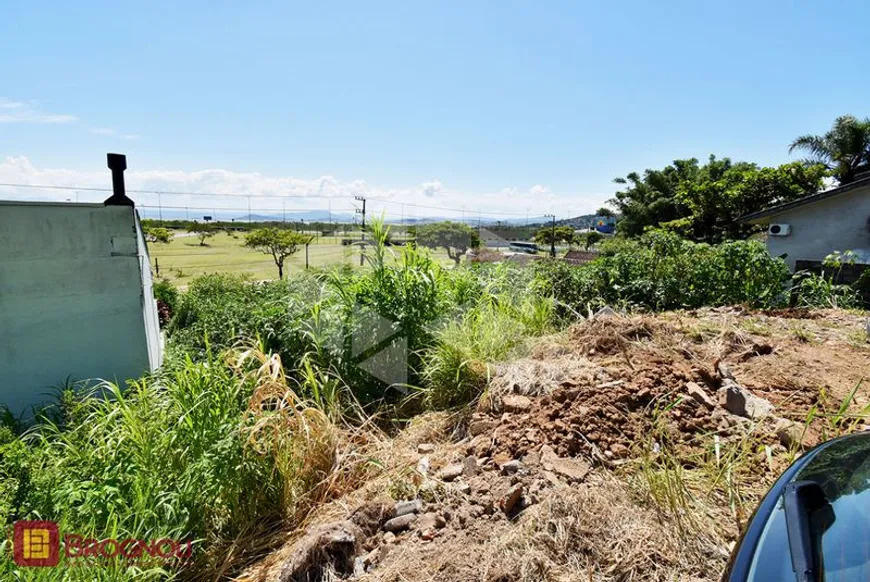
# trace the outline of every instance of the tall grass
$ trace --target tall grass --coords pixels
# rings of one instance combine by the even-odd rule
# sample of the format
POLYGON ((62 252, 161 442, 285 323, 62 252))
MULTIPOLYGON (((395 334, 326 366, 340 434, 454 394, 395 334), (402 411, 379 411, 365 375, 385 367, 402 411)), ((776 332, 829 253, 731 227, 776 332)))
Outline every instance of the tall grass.
MULTIPOLYGON (((244 561, 254 542, 288 520, 292 523, 305 517, 310 508, 343 487, 351 485, 363 465, 351 448, 341 452, 348 436, 321 406, 326 401, 300 397, 289 384, 279 358, 251 348, 217 356, 207 349, 201 362, 186 358, 159 375, 132 383, 125 391, 110 382, 76 395, 68 395, 55 419, 45 417, 15 444, 16 460, 4 455, 4 472, 9 474, 11 464, 19 473, 13 505, 5 508, 5 520, 37 518, 59 521, 61 531, 100 538, 175 539, 194 540, 194 561, 188 573, 224 571, 244 561)), ((129 578, 125 570, 115 572, 120 580, 129 578)), ((8 562, 0 570, 13 571, 8 562)))

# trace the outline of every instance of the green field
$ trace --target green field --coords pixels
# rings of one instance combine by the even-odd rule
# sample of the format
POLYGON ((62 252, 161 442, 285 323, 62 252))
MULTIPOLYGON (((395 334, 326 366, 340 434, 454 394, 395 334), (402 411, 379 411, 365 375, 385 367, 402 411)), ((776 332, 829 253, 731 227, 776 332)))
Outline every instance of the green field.
MULTIPOLYGON (((271 256, 243 247, 244 234, 232 235, 222 232, 207 240, 206 246, 200 246, 198 238, 177 232, 169 244, 149 244, 149 252, 152 271, 161 278, 166 278, 182 286, 186 285, 192 278, 206 273, 225 272, 250 275, 253 280, 276 279, 279 274, 271 256)), ((318 237, 309 245, 308 254, 309 266, 313 268, 343 263, 359 267, 359 247, 342 246, 337 237, 318 237)), ((285 260, 285 275, 305 269, 305 250, 303 246, 297 253, 285 260)), ((444 251, 440 250, 432 253, 443 264, 448 266, 453 264, 444 251)))

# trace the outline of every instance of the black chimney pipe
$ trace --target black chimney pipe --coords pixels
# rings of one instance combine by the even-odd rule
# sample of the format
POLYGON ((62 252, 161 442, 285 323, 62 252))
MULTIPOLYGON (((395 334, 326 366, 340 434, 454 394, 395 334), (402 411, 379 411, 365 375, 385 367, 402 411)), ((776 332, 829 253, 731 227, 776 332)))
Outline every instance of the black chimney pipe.
POLYGON ((113 195, 104 201, 104 205, 117 205, 134 206, 134 201, 126 196, 124 173, 127 167, 126 160, 126 156, 123 154, 107 153, 107 164, 112 173, 113 195))

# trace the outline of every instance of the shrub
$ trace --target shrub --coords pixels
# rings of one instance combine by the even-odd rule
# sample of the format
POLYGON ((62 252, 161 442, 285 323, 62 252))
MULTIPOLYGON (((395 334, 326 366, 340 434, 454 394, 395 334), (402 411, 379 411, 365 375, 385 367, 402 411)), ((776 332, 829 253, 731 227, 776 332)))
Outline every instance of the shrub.
POLYGON ((785 289, 789 275, 785 262, 770 256, 763 244, 756 241, 740 241, 711 245, 687 241, 671 233, 652 231, 635 240, 613 240, 603 245, 601 256, 587 265, 573 266, 546 260, 535 266, 541 290, 555 297, 560 316, 568 318, 605 304, 661 310, 698 307, 708 305, 745 304, 764 307, 780 305, 786 301, 785 289))

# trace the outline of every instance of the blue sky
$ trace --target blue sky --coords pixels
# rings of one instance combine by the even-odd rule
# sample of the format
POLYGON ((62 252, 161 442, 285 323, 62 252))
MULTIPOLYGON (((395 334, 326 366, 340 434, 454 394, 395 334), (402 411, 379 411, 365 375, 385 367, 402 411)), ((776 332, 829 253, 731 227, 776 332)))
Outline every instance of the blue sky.
MULTIPOLYGON (((787 143, 802 132, 822 133, 838 114, 869 115, 870 77, 866 73, 870 6, 865 2, 415 2, 52 2, 3 0, 0 22, 0 181, 84 185, 106 184, 105 152, 128 153, 131 186, 189 191, 318 194, 339 197, 357 191, 403 203, 522 213, 572 215, 590 212, 614 192, 612 178, 683 157, 717 155, 769 164, 788 162, 787 143)), ((296 202, 301 207, 324 207, 322 198, 296 202)), ((23 194, 6 188, 0 196, 23 194)))

